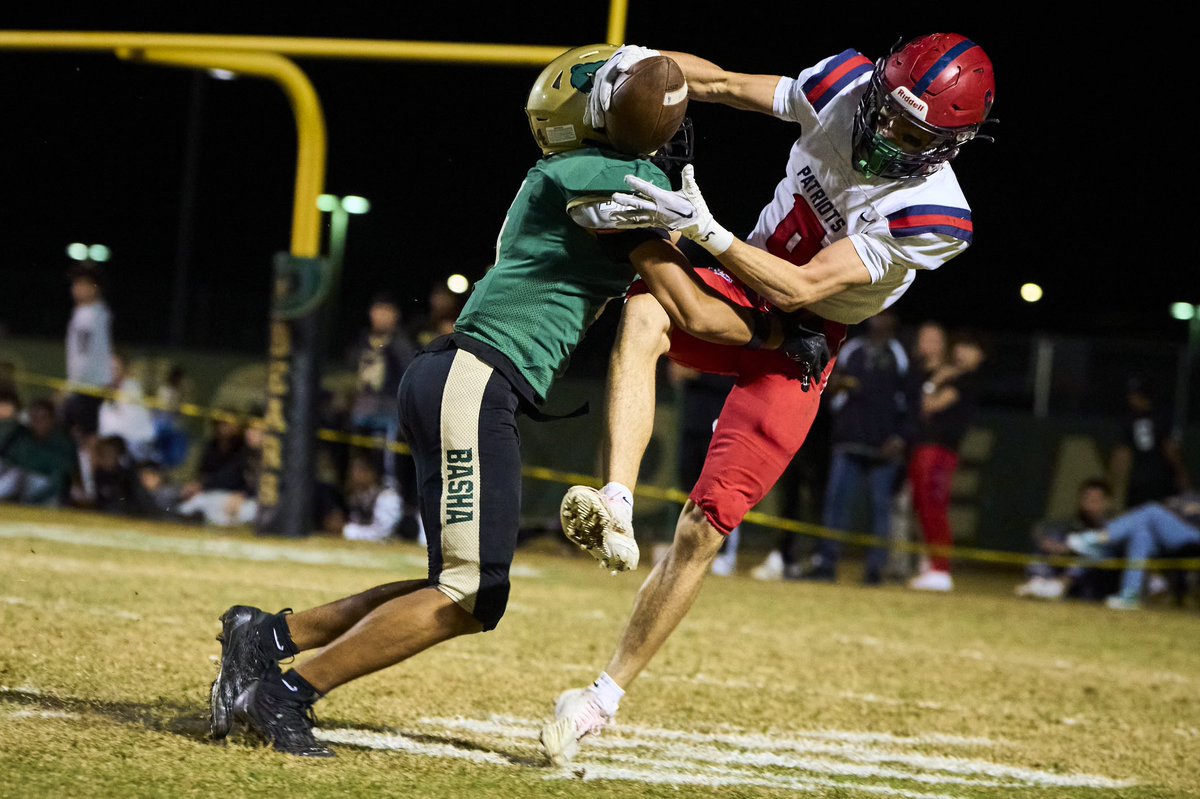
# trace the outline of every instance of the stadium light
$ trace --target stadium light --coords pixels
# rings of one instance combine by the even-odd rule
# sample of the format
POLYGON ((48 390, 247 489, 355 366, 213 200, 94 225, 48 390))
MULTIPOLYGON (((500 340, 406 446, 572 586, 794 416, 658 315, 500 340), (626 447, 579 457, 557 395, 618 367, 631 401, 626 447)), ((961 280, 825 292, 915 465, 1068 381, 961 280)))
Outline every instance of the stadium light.
POLYGON ((327 303, 327 322, 333 330, 337 328, 340 299, 340 285, 345 253, 349 215, 361 215, 370 212, 370 203, 366 198, 355 195, 338 196, 331 194, 320 194, 316 201, 318 209, 330 214, 329 248, 328 253, 332 268, 332 282, 327 303))
POLYGON ((470 280, 463 275, 455 273, 449 276, 446 282, 447 287, 453 294, 463 294, 467 292, 470 287, 470 280))
POLYGON ((101 263, 111 260, 112 250, 104 244, 89 244, 74 242, 67 246, 66 253, 73 261, 101 263))
POLYGON ((208 74, 215 79, 225 81, 231 81, 236 79, 238 75, 234 72, 226 69, 213 68, 208 70, 208 74))
POLYGON ((1184 321, 1192 320, 1200 311, 1200 307, 1190 303, 1180 302, 1175 302, 1170 307, 1170 312, 1172 317, 1177 320, 1184 321))
POLYGON ((1020 295, 1023 300, 1029 303, 1035 303, 1039 301, 1043 298, 1043 291, 1039 284, 1033 283, 1025 283, 1020 288, 1020 295))
POLYGON ((367 199, 360 196, 352 195, 347 195, 341 199, 341 206, 343 210, 350 214, 365 214, 369 212, 371 207, 370 203, 367 199))

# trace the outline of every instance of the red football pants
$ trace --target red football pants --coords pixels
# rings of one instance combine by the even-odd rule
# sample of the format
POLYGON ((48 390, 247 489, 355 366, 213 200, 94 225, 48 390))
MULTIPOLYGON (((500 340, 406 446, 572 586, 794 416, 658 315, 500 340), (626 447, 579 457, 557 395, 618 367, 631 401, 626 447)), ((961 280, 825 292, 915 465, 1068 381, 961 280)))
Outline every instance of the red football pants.
MULTIPOLYGON (((806 392, 802 387, 800 366, 777 351, 753 350, 704 342, 676 329, 672 332, 669 359, 702 372, 736 376, 736 381, 719 416, 700 477, 688 497, 703 510, 712 527, 727 535, 773 487, 802 444, 816 414, 824 387, 834 366, 834 360, 806 392)), ((693 273, 709 290, 742 307, 768 307, 734 278, 720 271, 700 268, 693 273)), ((823 331, 832 352, 836 355, 847 329, 845 325, 812 316, 810 327, 823 331)), ((647 292, 640 280, 630 288, 629 296, 647 292)))
POLYGON ((931 567, 935 570, 949 572, 950 560, 946 553, 953 543, 952 533, 948 516, 951 494, 951 482, 958 463, 958 453, 937 444, 923 444, 915 447, 910 457, 908 466, 914 508, 922 528, 924 539, 927 545, 947 548, 941 552, 930 555, 931 567))

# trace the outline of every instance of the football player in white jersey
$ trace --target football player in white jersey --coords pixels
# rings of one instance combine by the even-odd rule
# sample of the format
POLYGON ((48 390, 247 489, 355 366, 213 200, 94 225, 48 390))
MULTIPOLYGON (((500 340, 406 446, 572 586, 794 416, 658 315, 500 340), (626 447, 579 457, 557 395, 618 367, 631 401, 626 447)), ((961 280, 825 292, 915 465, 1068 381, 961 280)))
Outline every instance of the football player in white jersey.
MULTIPOLYGON (((733 304, 802 315, 805 325, 824 334, 834 357, 847 328, 892 305, 909 288, 918 270, 936 268, 967 248, 973 232, 970 210, 949 163, 987 120, 996 93, 991 62, 980 46, 957 34, 934 34, 915 38, 875 63, 852 49, 825 59, 795 78, 732 73, 693 55, 667 52, 684 69, 691 99, 765 113, 800 125, 783 177, 749 237, 740 241, 712 218, 689 165, 678 193, 627 178, 632 193, 613 195, 619 206, 603 224, 610 227, 658 227, 680 234, 677 245, 695 269, 695 277, 733 304)), ((655 365, 661 354, 701 371, 736 375, 738 379, 720 415, 701 475, 680 515, 672 547, 643 584, 611 661, 591 687, 564 692, 541 735, 542 748, 553 764, 570 763, 580 739, 603 728, 615 715, 621 697, 690 608, 723 539, 768 492, 804 441, 833 361, 813 375, 776 353, 708 344, 671 328, 668 315, 638 283, 629 290, 609 377, 604 458, 605 488, 572 487, 562 501, 564 533, 600 559, 607 536, 632 535, 632 488, 652 430, 655 365)), ((637 58, 621 58, 620 51, 598 75, 588 109, 593 126, 603 127, 606 102, 637 58)), ((637 48, 638 58, 655 51, 637 48)))

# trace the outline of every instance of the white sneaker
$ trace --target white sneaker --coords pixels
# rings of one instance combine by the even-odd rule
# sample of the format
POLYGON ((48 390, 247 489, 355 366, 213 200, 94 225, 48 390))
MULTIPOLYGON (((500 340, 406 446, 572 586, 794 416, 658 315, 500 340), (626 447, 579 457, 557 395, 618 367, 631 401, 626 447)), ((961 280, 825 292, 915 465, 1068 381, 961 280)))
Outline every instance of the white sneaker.
POLYGON ((640 554, 632 529, 631 509, 623 503, 612 501, 593 488, 585 486, 572 486, 566 493, 561 503, 560 514, 564 535, 573 543, 596 558, 604 567, 614 572, 637 570, 640 554))
POLYGON ((754 568, 751 572, 752 579, 763 581, 769 581, 782 580, 785 568, 782 554, 777 550, 772 550, 764 561, 759 565, 754 568))
POLYGON ((598 735, 613 718, 603 710, 591 688, 569 690, 561 694, 557 700, 554 720, 544 725, 540 735, 541 748, 552 765, 563 768, 571 763, 577 752, 579 740, 590 734, 598 735))
POLYGON ((926 571, 909 581, 908 585, 910 589, 927 591, 944 592, 949 592, 953 590, 953 583, 951 575, 946 571, 931 570, 926 571))

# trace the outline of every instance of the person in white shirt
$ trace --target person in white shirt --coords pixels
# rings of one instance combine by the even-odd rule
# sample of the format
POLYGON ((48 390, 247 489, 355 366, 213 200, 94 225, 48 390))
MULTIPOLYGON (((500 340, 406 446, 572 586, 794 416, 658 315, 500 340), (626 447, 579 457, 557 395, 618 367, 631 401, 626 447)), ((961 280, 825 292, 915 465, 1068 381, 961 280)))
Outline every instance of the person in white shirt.
MULTIPOLYGON (((697 56, 665 52, 683 68, 691 99, 767 114, 799 126, 784 174, 748 239, 740 241, 713 219, 689 165, 684 170, 681 190, 673 193, 627 177, 630 194, 617 193, 597 228, 655 227, 678 233, 679 258, 695 268, 694 276, 733 304, 798 316, 807 328, 823 333, 833 358, 814 374, 775 354, 708 344, 672 328, 666 310, 636 283, 629 292, 610 371, 604 449, 605 488, 571 487, 563 501, 564 534, 603 562, 610 538, 623 546, 632 534, 632 490, 653 425, 655 364, 661 355, 701 371, 738 376, 721 413, 702 473, 681 513, 671 550, 644 582, 610 663, 591 687, 564 692, 540 736, 544 753, 556 766, 570 763, 582 737, 598 732, 614 717, 623 694, 687 613, 724 538, 770 490, 805 439, 846 328, 890 307, 912 284, 919 270, 935 269, 965 250, 973 239, 972 214, 948 162, 978 133, 991 111, 995 90, 991 61, 977 44, 956 33, 917 37, 875 63, 852 49, 824 59, 795 78, 729 72, 697 56)), ((588 110, 594 127, 603 125, 607 102, 636 62, 658 52, 627 45, 596 73, 588 110)))
MULTIPOLYGON (((94 265, 86 264, 74 268, 68 273, 71 281, 71 293, 75 306, 69 322, 66 337, 67 378, 71 383, 98 389, 108 387, 112 382, 112 315, 103 298, 99 271, 94 265)), ((62 412, 65 426, 78 439, 97 433, 99 412, 102 399, 97 395, 75 392, 67 397, 62 412)))

